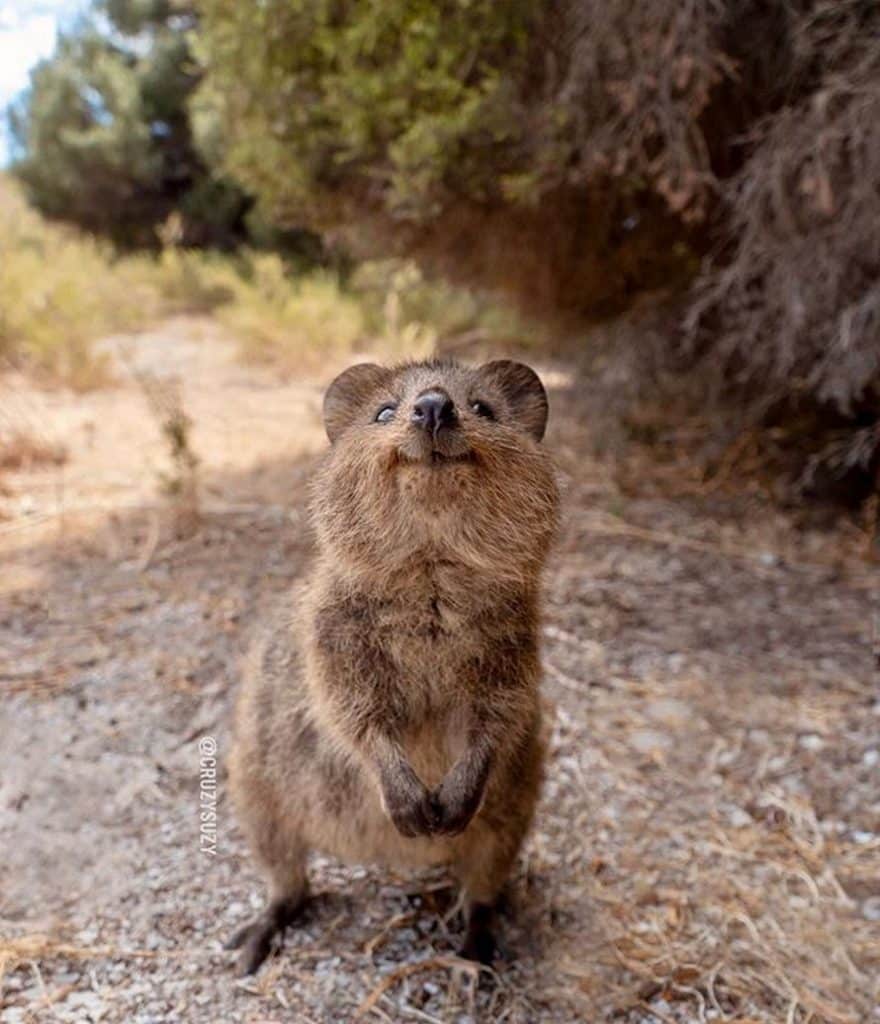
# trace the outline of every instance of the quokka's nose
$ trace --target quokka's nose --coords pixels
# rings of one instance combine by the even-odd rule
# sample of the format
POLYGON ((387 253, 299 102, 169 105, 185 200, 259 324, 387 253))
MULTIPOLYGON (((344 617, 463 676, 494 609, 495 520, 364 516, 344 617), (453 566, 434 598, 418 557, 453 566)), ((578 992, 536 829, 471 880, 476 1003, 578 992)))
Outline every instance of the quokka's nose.
POLYGON ((453 426, 457 420, 454 405, 449 396, 440 391, 429 391, 420 396, 414 404, 411 416, 412 424, 425 430, 435 437, 441 427, 453 426))

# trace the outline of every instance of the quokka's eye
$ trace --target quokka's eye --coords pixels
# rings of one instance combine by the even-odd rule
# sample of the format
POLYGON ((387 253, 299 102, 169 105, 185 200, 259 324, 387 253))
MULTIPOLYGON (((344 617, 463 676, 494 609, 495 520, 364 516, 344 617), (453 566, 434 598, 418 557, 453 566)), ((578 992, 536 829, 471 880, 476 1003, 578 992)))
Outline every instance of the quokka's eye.
POLYGON ((478 400, 471 404, 471 408, 474 413, 483 418, 494 420, 495 417, 492 409, 484 402, 478 400))
POLYGON ((375 417, 375 422, 382 423, 387 423, 393 420, 396 410, 396 406, 392 404, 386 404, 379 409, 375 417))

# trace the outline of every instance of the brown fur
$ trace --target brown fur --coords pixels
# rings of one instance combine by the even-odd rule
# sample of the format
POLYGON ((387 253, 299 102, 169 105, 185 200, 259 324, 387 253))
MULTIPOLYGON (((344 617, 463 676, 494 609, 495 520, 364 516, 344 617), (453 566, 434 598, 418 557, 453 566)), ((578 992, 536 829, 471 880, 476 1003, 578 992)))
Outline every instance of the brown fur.
POLYGON ((464 887, 471 922, 464 953, 491 959, 490 912, 531 821, 541 777, 538 635, 538 578, 556 527, 557 494, 552 464, 541 445, 547 402, 537 376, 520 364, 499 361, 474 370, 454 363, 431 362, 386 369, 368 364, 352 368, 336 379, 325 398, 325 420, 333 445, 312 486, 312 513, 320 546, 316 565, 252 655, 237 707, 230 784, 242 824, 270 885, 268 910, 238 936, 244 970, 255 970, 268 951, 272 936, 295 916, 306 895, 306 853, 316 848, 347 860, 404 865, 451 864, 464 887), (411 423, 414 401, 439 389, 454 405, 457 422, 432 432, 411 423), (396 402, 391 422, 375 422, 378 409, 396 402), (476 400, 492 408, 493 420, 473 411, 476 400))

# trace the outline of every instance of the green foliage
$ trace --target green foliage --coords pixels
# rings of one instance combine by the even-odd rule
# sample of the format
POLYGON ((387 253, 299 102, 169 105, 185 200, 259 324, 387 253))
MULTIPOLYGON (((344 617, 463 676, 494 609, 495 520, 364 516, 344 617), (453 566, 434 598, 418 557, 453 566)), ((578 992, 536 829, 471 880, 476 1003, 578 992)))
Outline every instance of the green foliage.
POLYGON ((174 210, 181 214, 181 240, 189 245, 230 245, 244 236, 243 219, 250 203, 240 190, 207 166, 193 143, 186 103, 198 80, 186 39, 195 22, 191 7, 159 0, 102 0, 90 20, 85 20, 60 39, 54 56, 36 66, 29 89, 11 111, 10 122, 19 155, 13 168, 35 206, 50 217, 66 220, 125 246, 158 246, 156 230, 174 210))
POLYGON ((144 322, 155 300, 154 290, 128 267, 116 265, 108 245, 47 224, 25 205, 18 191, 0 179, 0 359, 26 365, 75 387, 89 387, 104 381, 107 369, 91 345, 94 338, 115 330, 135 328, 144 322))
POLYGON ((464 343, 470 347, 495 344, 501 339, 521 345, 534 341, 533 332, 509 309, 485 295, 426 279, 412 261, 391 260, 362 263, 344 285, 336 274, 322 271, 292 279, 284 262, 275 254, 250 253, 242 261, 240 272, 231 281, 233 296, 218 311, 219 318, 239 339, 244 357, 288 369, 297 368, 313 360, 344 356, 355 351, 370 352, 384 359, 421 358, 464 343))
POLYGON ((261 196, 284 224, 303 219, 317 225, 339 218, 351 193, 406 220, 436 214, 447 191, 466 186, 472 194, 489 194, 495 191, 496 155, 514 143, 522 131, 508 78, 524 54, 527 27, 535 3, 527 0, 495 5, 491 0, 390 0, 268 0, 259 4, 228 0, 202 0, 197 52, 208 75, 194 102, 194 122, 205 153, 224 154, 229 171, 261 196))
POLYGON ((294 276, 290 263, 277 254, 245 250, 233 255, 167 246, 157 255, 139 254, 120 258, 107 243, 46 221, 26 205, 15 185, 0 177, 0 362, 34 370, 46 379, 83 389, 100 385, 109 379, 109 369, 93 342, 111 333, 141 329, 164 315, 214 314, 238 340, 244 358, 290 369, 363 349, 384 358, 421 357, 462 336, 476 342, 498 335, 526 340, 516 320, 484 297, 425 279, 412 262, 390 261, 362 265, 347 284, 328 270, 294 276))
POLYGON ((473 285, 500 285, 539 313, 582 318, 621 312, 647 290, 661 290, 689 305, 685 327, 666 330, 667 363, 691 382, 713 380, 712 400, 723 394, 758 418, 811 411, 806 420, 854 427, 850 459, 875 477, 880 465, 880 383, 877 218, 880 5, 862 0, 709 0, 705 2, 606 0, 488 2, 484 0, 199 0, 202 19, 196 53, 207 73, 193 104, 199 136, 281 221, 330 228, 367 250, 415 256, 422 264, 473 285))
POLYGON ((251 360, 272 363, 283 368, 297 367, 315 357, 337 356, 352 351, 364 335, 364 318, 358 302, 343 290, 336 276, 322 271, 291 282, 282 259, 274 254, 253 254, 249 262, 248 272, 236 280, 233 300, 220 311, 220 319, 238 339, 245 357, 251 360))
POLYGON ((371 337, 381 339, 385 348, 403 356, 426 355, 449 346, 472 345, 503 340, 521 347, 535 343, 534 328, 524 322, 509 305, 488 294, 454 286, 446 281, 427 279, 414 261, 392 259, 366 262, 357 267, 349 282, 350 291, 359 299, 364 313, 366 328, 371 337))
POLYGON ((129 262, 136 265, 139 273, 161 297, 162 314, 189 314, 210 313, 233 300, 240 281, 240 259, 208 252, 167 247, 155 258, 143 257, 129 262))

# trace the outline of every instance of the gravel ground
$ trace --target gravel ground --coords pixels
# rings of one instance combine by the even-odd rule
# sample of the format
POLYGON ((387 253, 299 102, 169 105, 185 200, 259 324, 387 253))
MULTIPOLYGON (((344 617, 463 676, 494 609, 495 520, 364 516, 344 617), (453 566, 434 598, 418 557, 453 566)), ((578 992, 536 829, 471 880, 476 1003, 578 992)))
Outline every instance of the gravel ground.
POLYGON ((851 558, 851 530, 807 531, 734 483, 705 496, 675 497, 652 485, 650 455, 632 454, 625 477, 588 456, 589 407, 574 395, 566 366, 550 367, 552 430, 565 486, 566 524, 547 579, 544 649, 548 712, 554 724, 549 774, 540 813, 518 871, 502 930, 506 959, 483 977, 453 956, 460 926, 444 874, 405 876, 318 859, 311 866, 316 898, 302 927, 288 934, 282 951, 254 980, 237 980, 221 944, 263 899, 219 777, 216 838, 200 834, 200 767, 214 743, 220 765, 229 749, 228 716, 242 654, 253 626, 303 569, 311 544, 303 513, 304 484, 323 443, 318 413, 323 379, 284 383, 236 363, 232 346, 207 323, 178 321, 147 335, 107 343, 129 369, 179 375, 201 465, 202 515, 197 531, 182 538, 155 495, 163 441, 142 394, 124 370, 119 387, 86 397, 38 392, 19 378, 0 382, 16 400, 9 415, 68 448, 65 467, 29 467, 3 476, 0 498, 0 765, 0 1021, 130 1022, 433 1021, 619 1021, 642 1024, 712 1020, 852 1024, 880 1018, 880 691, 875 668, 880 572, 851 558))

